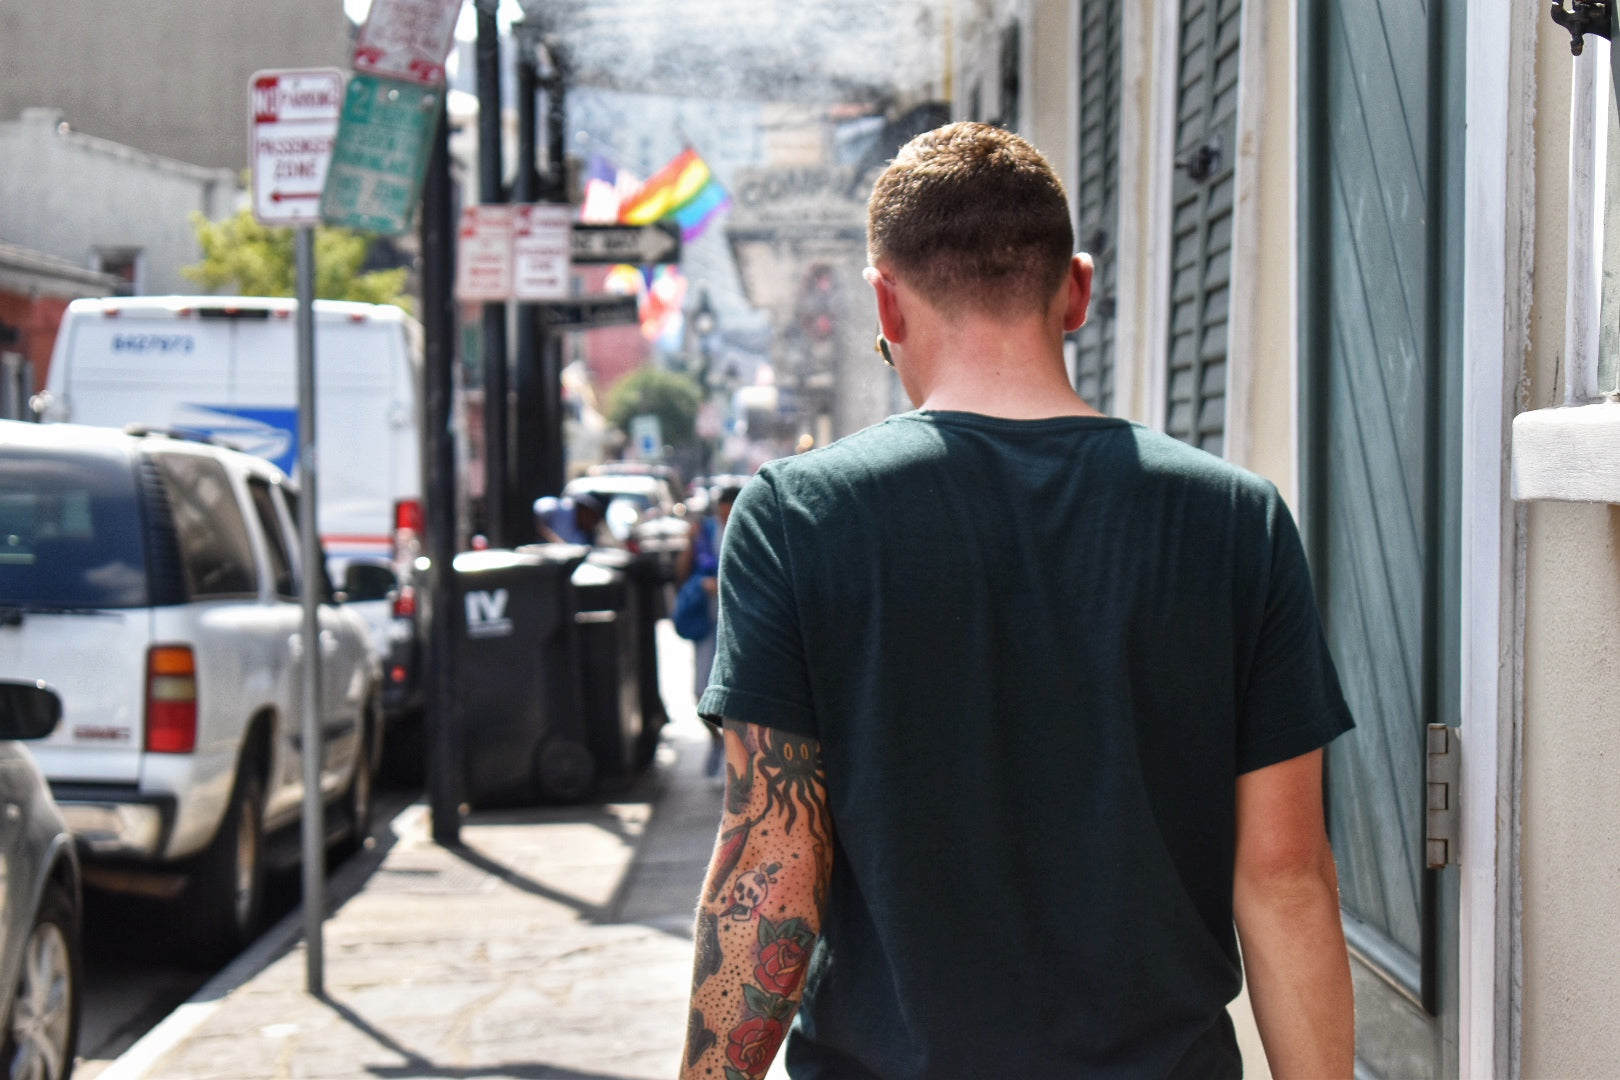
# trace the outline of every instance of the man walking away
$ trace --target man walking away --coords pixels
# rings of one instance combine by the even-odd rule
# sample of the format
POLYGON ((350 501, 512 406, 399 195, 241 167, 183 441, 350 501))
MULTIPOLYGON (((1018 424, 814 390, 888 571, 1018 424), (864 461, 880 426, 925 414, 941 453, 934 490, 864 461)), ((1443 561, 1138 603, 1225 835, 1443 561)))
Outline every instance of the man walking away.
POLYGON ((718 657, 699 711, 724 722, 728 779, 720 836, 700 903, 684 1077, 723 1080, 761 1077, 787 1031, 787 1069, 796 1080, 1241 1076, 1242 1066, 1226 1007, 1241 988, 1238 939, 1266 1052, 1278 1077, 1350 1077, 1352 1069, 1352 998, 1333 862, 1322 819, 1322 746, 1352 724, 1325 644, 1296 527, 1272 484, 1168 437, 1098 413, 1074 394, 1064 375, 1062 336, 1083 324, 1091 283, 1090 259, 1074 255, 1065 193, 1048 163, 1018 136, 964 122, 913 139, 876 183, 868 209, 869 262, 884 350, 917 407, 826 448, 767 465, 736 501, 722 558, 718 657))

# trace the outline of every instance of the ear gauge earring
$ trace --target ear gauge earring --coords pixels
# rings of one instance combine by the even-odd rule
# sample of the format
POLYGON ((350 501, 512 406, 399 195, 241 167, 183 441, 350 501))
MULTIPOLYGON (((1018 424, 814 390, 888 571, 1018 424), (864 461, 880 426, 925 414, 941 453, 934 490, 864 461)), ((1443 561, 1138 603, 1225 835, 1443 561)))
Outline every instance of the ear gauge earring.
POLYGON ((880 354, 886 364, 892 368, 894 366, 888 342, 881 332, 877 333, 874 346, 874 351, 880 354))

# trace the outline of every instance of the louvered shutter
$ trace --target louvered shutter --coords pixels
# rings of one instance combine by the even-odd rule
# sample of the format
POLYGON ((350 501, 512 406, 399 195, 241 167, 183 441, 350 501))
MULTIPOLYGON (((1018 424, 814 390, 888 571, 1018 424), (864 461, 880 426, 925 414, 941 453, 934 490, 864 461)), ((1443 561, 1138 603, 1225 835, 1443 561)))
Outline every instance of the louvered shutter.
POLYGON ((1175 144, 1176 169, 1172 187, 1172 233, 1166 429, 1171 435, 1216 454, 1223 453, 1234 188, 1234 171, 1242 0, 1182 0, 1175 144))
POLYGON ((1081 0, 1078 51, 1080 69, 1077 189, 1074 193, 1078 230, 1077 241, 1093 258, 1095 265, 1091 306, 1087 323, 1075 335, 1075 387, 1080 396, 1102 412, 1112 411, 1114 395, 1115 301, 1117 274, 1118 180, 1120 89, 1120 6, 1112 0, 1081 0))

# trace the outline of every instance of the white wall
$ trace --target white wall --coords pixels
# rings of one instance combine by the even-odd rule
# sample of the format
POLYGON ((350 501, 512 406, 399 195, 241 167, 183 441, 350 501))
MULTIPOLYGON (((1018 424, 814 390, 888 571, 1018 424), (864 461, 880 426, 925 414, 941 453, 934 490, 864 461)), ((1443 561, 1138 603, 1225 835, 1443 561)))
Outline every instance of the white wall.
POLYGON ((231 213, 238 195, 236 173, 184 164, 61 128, 61 114, 40 109, 24 111, 23 118, 0 125, 0 239, 61 258, 82 267, 92 267, 96 249, 135 248, 144 252, 142 291, 150 294, 198 292, 200 287, 181 276, 180 268, 201 258, 189 214, 199 210, 214 220, 231 213))

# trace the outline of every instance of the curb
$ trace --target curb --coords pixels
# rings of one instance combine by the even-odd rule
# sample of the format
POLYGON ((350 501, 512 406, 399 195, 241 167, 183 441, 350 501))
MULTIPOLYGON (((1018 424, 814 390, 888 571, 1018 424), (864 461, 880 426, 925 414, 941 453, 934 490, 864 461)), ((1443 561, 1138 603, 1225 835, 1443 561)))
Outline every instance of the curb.
MULTIPOLYGON (((258 939, 213 976, 172 1013, 123 1052, 98 1076, 98 1080, 140 1080, 211 1017, 229 994, 249 982, 303 939, 302 904, 292 909, 258 939)), ((382 863, 391 845, 375 844, 345 862, 339 870, 327 877, 327 906, 333 910, 361 891, 369 878, 382 863)), ((388 823, 389 830, 397 837, 411 818, 427 813, 425 805, 413 800, 388 823)))

